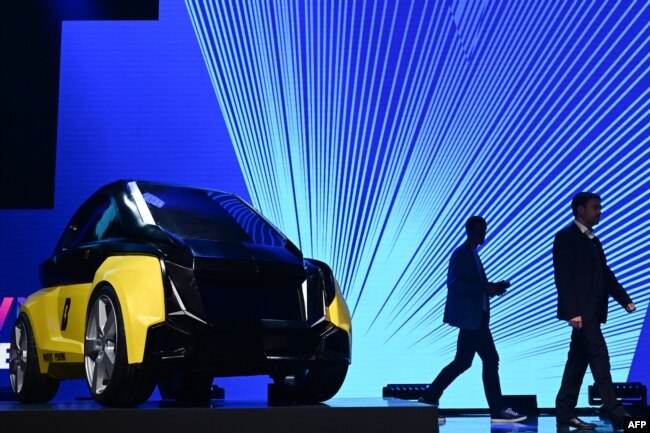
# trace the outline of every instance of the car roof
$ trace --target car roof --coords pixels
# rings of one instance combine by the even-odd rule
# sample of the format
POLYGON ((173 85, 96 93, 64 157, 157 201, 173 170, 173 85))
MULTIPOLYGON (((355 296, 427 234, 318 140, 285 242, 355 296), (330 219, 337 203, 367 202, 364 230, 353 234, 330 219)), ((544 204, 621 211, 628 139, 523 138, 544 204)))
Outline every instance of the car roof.
POLYGON ((128 188, 128 183, 134 182, 137 184, 146 184, 165 187, 189 189, 196 190, 208 191, 236 196, 236 194, 229 192, 211 188, 163 182, 147 180, 125 179, 120 179, 106 184, 98 189, 95 194, 103 192, 107 192, 112 193, 124 191, 128 188))

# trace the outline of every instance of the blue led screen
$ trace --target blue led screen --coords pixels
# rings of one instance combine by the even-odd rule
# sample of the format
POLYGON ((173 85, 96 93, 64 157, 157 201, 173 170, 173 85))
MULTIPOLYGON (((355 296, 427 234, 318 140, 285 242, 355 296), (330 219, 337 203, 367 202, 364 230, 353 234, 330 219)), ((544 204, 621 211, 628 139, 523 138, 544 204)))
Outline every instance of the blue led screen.
MULTIPOLYGON (((614 381, 648 380, 648 340, 647 307, 650 294, 650 234, 643 224, 650 215, 650 113, 650 5, 640 3, 420 2, 270 2, 265 4, 161 1, 159 22, 64 22, 63 29, 55 206, 52 211, 1 211, 0 313, 7 311, 0 335, 5 343, 18 300, 37 288, 37 264, 49 254, 72 211, 97 187, 117 178, 143 178, 204 186, 235 192, 254 205, 308 255, 331 264, 353 314, 353 363, 339 397, 379 396, 385 383, 427 383, 453 358, 457 331, 441 323, 449 253, 463 240, 463 224, 468 215, 481 214, 488 220, 488 240, 479 252, 491 280, 508 279, 514 284, 506 296, 492 301, 492 329, 501 360, 502 387, 505 394, 537 394, 540 406, 552 407, 567 353, 570 328, 556 320, 550 251, 554 232, 571 222, 570 197, 579 190, 595 190, 603 196, 604 216, 598 231, 612 268, 639 308, 630 316, 613 302, 605 332, 610 351, 614 381)), ((449 388, 441 403, 447 407, 485 407, 478 357, 474 366, 449 388)))

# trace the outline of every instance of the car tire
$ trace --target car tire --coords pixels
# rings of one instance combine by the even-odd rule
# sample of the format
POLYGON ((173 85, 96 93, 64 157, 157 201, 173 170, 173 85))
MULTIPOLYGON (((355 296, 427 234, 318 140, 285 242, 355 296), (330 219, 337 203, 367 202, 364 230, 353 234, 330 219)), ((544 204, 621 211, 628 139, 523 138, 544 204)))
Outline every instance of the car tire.
POLYGON ((59 381, 48 375, 40 372, 37 349, 33 332, 29 319, 25 313, 21 313, 15 323, 10 345, 10 381, 17 400, 23 403, 42 403, 51 400, 55 395, 59 386, 59 381))
POLYGON ((106 406, 133 406, 145 402, 151 395, 155 387, 155 376, 145 366, 129 364, 127 356, 127 342, 125 336, 123 318, 118 298, 113 289, 110 285, 104 285, 97 288, 93 293, 88 303, 84 349, 84 364, 88 388, 94 400, 99 403, 106 406))
POLYGON ((179 371, 173 371, 160 378, 158 382, 158 387, 161 397, 165 399, 173 399, 178 401, 195 402, 209 401, 212 397, 212 388, 213 376, 205 374, 179 371))
POLYGON ((274 384, 277 388, 276 394, 280 399, 293 401, 299 403, 315 403, 325 401, 331 399, 339 391, 346 377, 348 366, 334 365, 330 366, 322 366, 296 370, 292 376, 274 377, 274 384))

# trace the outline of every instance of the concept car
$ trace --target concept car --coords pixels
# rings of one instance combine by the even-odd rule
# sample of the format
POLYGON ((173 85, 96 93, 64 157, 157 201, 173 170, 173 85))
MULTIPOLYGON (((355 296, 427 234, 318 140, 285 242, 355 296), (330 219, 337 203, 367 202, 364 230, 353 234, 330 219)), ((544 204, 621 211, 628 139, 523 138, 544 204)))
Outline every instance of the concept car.
POLYGON ((55 397, 60 380, 85 377, 92 397, 100 404, 111 406, 137 405, 147 400, 157 384, 164 399, 209 400, 214 376, 270 375, 277 394, 299 403, 329 400, 341 387, 351 360, 351 322, 349 312, 331 269, 323 262, 305 258, 298 248, 254 209, 234 194, 189 187, 137 181, 118 181, 102 187, 79 208, 64 231, 52 256, 40 266, 42 288, 25 301, 15 325, 10 348, 10 382, 19 402, 45 402, 55 397))

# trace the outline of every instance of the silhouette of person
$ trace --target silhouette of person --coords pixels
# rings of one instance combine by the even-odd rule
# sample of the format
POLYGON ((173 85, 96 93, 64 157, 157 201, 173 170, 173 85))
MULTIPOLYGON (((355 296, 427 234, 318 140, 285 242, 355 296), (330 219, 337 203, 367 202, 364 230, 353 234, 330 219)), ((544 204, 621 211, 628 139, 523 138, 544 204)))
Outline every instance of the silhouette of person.
POLYGON ((453 251, 448 268, 447 285, 448 289, 443 321, 452 326, 459 328, 456 354, 454 360, 442 370, 420 398, 420 402, 437 405, 444 391, 456 378, 470 367, 477 352, 483 363, 482 377, 485 393, 491 413, 492 422, 497 423, 521 422, 527 417, 506 406, 503 400, 498 370, 499 357, 489 328, 490 312, 489 298, 496 295, 503 295, 509 286, 508 282, 489 282, 477 251, 478 246, 484 243, 487 230, 487 222, 480 216, 472 216, 465 222, 467 240, 453 251))
POLYGON ((593 227, 600 222, 602 208, 600 195, 588 192, 580 192, 573 197, 571 205, 575 220, 556 234, 553 246, 553 257, 554 275, 558 296, 557 318, 568 322, 572 329, 570 348, 559 392, 556 398, 556 416, 558 428, 575 427, 584 430, 595 430, 596 424, 586 423, 574 415, 580 389, 587 367, 590 366, 597 388, 606 409, 611 416, 613 427, 622 430, 625 411, 617 400, 610 372, 610 364, 607 346, 600 326, 606 322, 608 309, 608 300, 609 294, 629 312, 635 311, 636 307, 609 267, 601 244, 593 231, 593 227))

